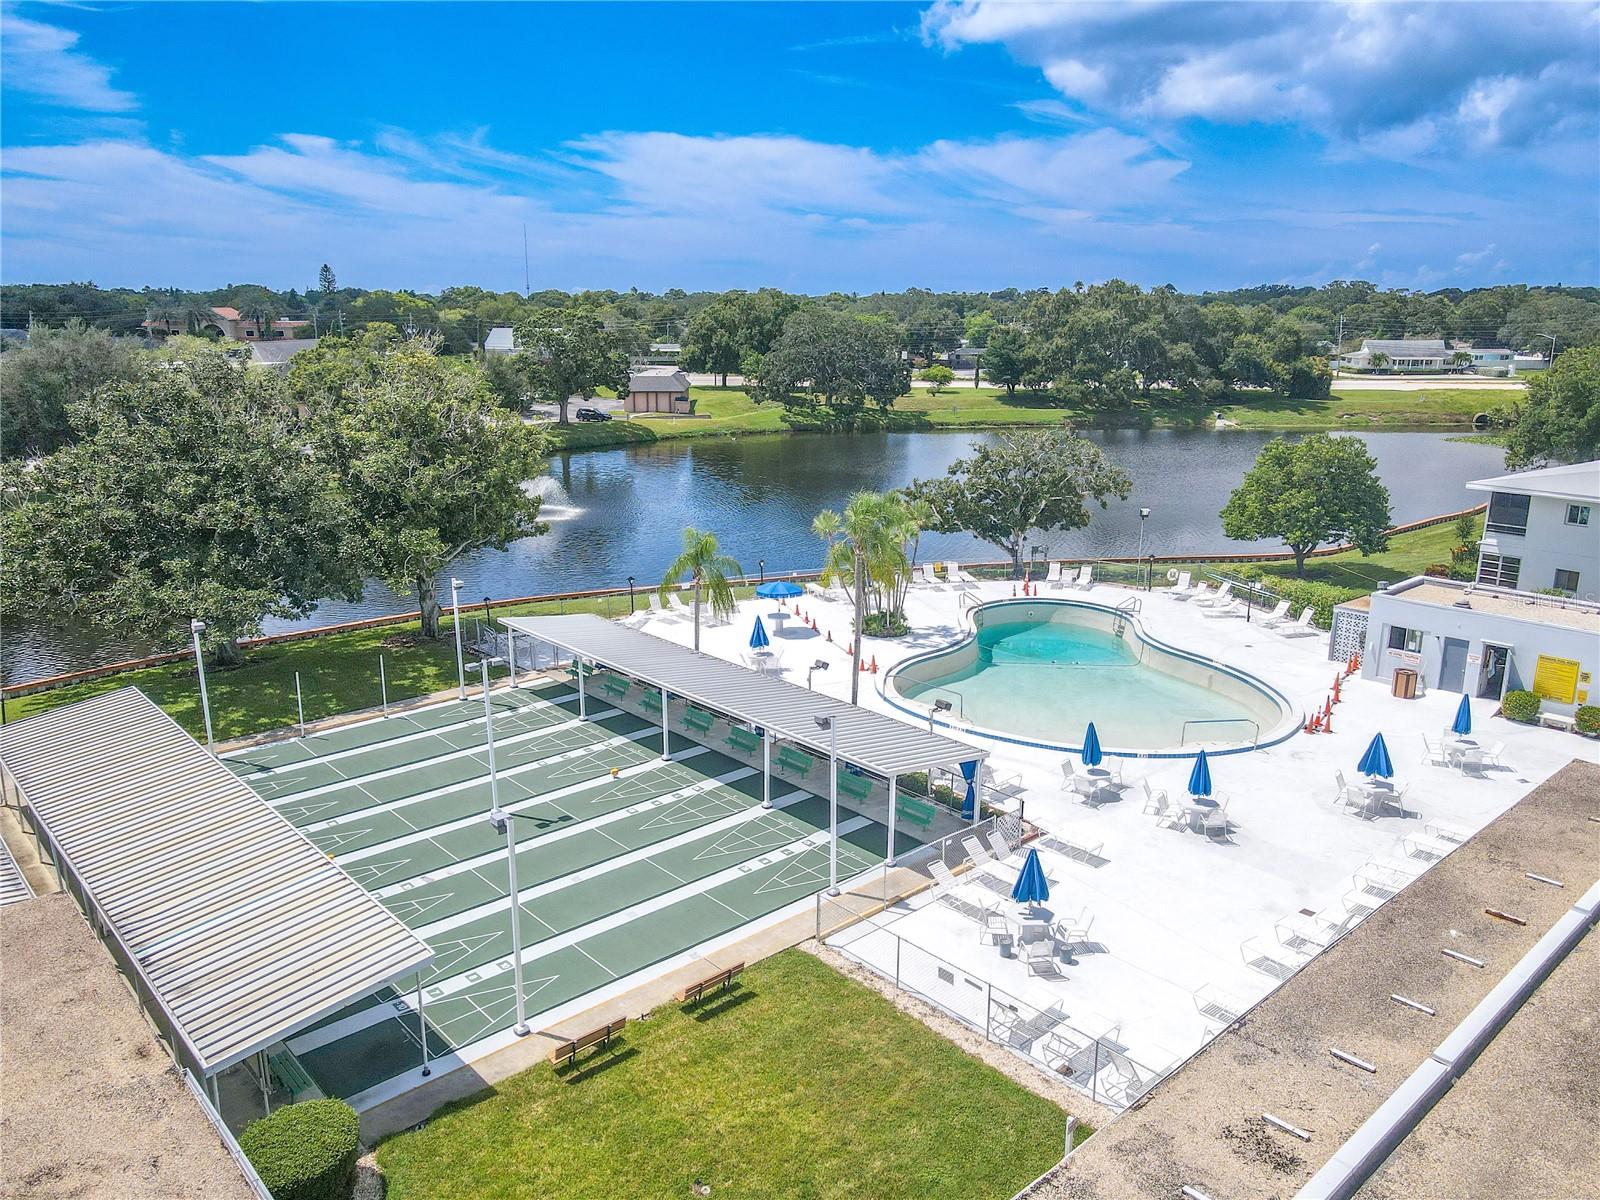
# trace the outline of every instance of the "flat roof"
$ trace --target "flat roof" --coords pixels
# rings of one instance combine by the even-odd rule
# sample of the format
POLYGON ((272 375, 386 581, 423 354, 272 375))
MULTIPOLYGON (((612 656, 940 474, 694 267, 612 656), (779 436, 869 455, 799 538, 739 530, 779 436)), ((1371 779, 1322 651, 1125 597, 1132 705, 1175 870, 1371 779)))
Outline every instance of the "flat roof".
MULTIPOLYGON (((1600 765, 1575 760, 1431 868, 1275 990, 1079 1150, 1035 1195, 1091 1200, 1130 1196, 1177 1196, 1184 1185, 1213 1197, 1293 1196, 1470 1013, 1600 875, 1600 851, 1592 818, 1600 815, 1600 765), (1264 1123, 1264 1111, 1314 1134, 1307 1143, 1264 1123), (1372 1074, 1333 1059, 1335 1047, 1377 1066, 1372 1074), (1432 1018, 1395 1002, 1396 993, 1436 1009, 1432 1018), (1445 948, 1484 961, 1483 970, 1445 956, 1445 948), (1515 914, 1524 926, 1488 916, 1487 908, 1515 914), (1560 888, 1528 878, 1530 872, 1566 883, 1560 888)), ((1544 1172, 1592 1171, 1591 1113, 1579 1101, 1547 1105, 1549 1127, 1539 1145, 1557 1147, 1544 1172)), ((1485 1176, 1493 1161, 1513 1178, 1528 1148, 1515 1141, 1499 1141, 1475 1129, 1470 1140, 1474 1171, 1485 1176)), ((1555 1053, 1550 1045, 1522 1042, 1515 1018, 1495 1040, 1511 1037, 1504 1050, 1526 1056, 1530 1073, 1555 1053)), ((1592 1061, 1575 1059, 1570 1071, 1550 1072, 1547 1082, 1593 1070, 1592 1061)), ((1480 1194, 1452 1186, 1442 1193, 1422 1188, 1397 1195, 1480 1194)), ((1435 1178, 1452 1177, 1449 1157, 1434 1164, 1435 1178)), ((1494 1096, 1495 1078, 1480 1076, 1484 1096, 1494 1096)), ((1465 1143, 1453 1144, 1442 1154, 1459 1156, 1465 1143)), ((1570 1194, 1522 1188, 1516 1194, 1570 1194)), ((1481 1058, 1464 1078, 1485 1067, 1481 1058)))
POLYGON ((987 751, 958 740, 929 732, 884 714, 874 712, 621 625, 592 614, 501 618, 503 626, 649 683, 708 708, 732 714, 824 755, 829 751, 829 736, 814 723, 817 717, 835 718, 839 758, 879 775, 900 774, 987 758, 987 751))
POLYGON ((116 1197, 120 1200, 253 1200, 257 1197, 163 1049, 122 977, 69 896, 59 893, 0 908, 0 952, 8 966, 0 976, 0 1026, 5 1032, 5 1068, 0 1079, 0 1196, 116 1197))
POLYGON ((1600 459, 1583 463, 1560 465, 1467 482, 1466 487, 1472 490, 1513 493, 1579 500, 1600 501, 1600 459))
POLYGON ((1561 598, 1528 593, 1516 593, 1457 582, 1440 581, 1429 577, 1419 577, 1423 581, 1412 585, 1398 585, 1375 595, 1458 610, 1462 609, 1541 624, 1562 626, 1600 635, 1600 608, 1581 602, 1565 601, 1561 598))
POLYGON ((0 728, 0 760, 58 865, 76 880, 130 969, 139 973, 200 1074, 218 1071, 433 960, 429 947, 136 688, 126 687, 0 728))

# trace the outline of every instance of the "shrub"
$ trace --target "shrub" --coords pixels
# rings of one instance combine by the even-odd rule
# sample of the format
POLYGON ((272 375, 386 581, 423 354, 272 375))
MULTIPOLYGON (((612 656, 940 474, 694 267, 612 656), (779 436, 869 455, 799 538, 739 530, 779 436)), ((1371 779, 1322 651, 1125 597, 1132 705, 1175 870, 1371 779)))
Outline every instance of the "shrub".
POLYGON ((1291 612, 1297 615, 1300 609, 1309 605, 1314 609, 1313 623, 1318 629, 1331 629, 1333 608, 1338 604, 1365 594, 1362 589, 1338 586, 1322 582, 1265 574, 1258 567, 1246 566, 1234 569, 1231 573, 1256 581, 1280 598, 1290 602, 1291 612))
POLYGON ((1532 723, 1537 720, 1541 703, 1540 698, 1531 691, 1515 690, 1506 693, 1502 699, 1501 712, 1508 719, 1524 723, 1532 723))
POLYGON ((863 631, 866 636, 895 638, 905 636, 910 630, 903 612, 889 614, 874 612, 866 616, 863 625, 863 631))
POLYGON ((239 1138, 243 1150, 276 1200, 349 1200, 360 1151, 358 1116, 349 1105, 339 1100, 323 1099, 288 1105, 247 1126, 239 1138))
POLYGON ((1575 715, 1575 726, 1579 732, 1592 735, 1600 735, 1600 707, 1589 705, 1584 705, 1577 708, 1575 715))

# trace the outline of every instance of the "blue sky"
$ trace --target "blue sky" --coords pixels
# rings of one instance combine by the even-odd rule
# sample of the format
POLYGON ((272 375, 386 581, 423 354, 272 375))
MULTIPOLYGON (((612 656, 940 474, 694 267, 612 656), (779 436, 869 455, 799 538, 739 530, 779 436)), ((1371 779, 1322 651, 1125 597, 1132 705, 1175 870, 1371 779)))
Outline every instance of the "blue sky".
POLYGON ((520 290, 526 224, 533 287, 778 287, 801 291, 1059 286, 1114 277, 1192 289, 1353 277, 1418 289, 1511 282, 1600 283, 1600 8, 1595 4, 1034 4, 942 1, 930 4, 209 4, 5 5, 1 150, 0 273, 9 282, 92 279, 104 285, 209 287, 244 280, 304 288, 327 260, 347 285, 432 290, 457 282, 520 290))

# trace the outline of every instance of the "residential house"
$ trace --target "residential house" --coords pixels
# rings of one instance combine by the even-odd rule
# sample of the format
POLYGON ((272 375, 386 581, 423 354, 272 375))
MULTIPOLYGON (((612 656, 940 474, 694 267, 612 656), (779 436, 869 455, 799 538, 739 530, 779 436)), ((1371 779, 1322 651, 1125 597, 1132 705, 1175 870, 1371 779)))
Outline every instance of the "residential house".
POLYGON ((649 350, 643 357, 643 362, 650 365, 664 365, 675 366, 679 364, 682 350, 681 344, 677 342, 663 341, 650 343, 649 350))
POLYGON ((634 369, 630 374, 627 394, 623 408, 629 413, 668 413, 678 415, 691 415, 695 404, 689 395, 689 382, 687 376, 681 369, 664 366, 648 366, 634 369))
POLYGON ((1489 494, 1485 533, 1480 545, 1477 582, 1527 591, 1556 590, 1571 594, 1600 595, 1600 464, 1599 460, 1512 474, 1470 482, 1468 489, 1489 494))
POLYGON ((319 342, 320 338, 284 339, 251 342, 248 346, 250 365, 273 370, 280 374, 287 374, 291 358, 304 351, 314 348, 319 342))
POLYGON ((490 329, 484 340, 483 347, 485 354, 496 355, 509 355, 515 351, 515 333, 513 327, 505 326, 498 326, 490 329))
POLYGON ((1438 373, 1450 369, 1450 360, 1456 352, 1442 340, 1403 339, 1397 340, 1365 339, 1358 351, 1338 354, 1335 364, 1338 368, 1359 371, 1379 371, 1395 373, 1438 373), (1372 360, 1378 354, 1385 356, 1376 365, 1372 360))
MULTIPOLYGON (((204 335, 240 342, 292 338, 295 331, 308 324, 304 319, 279 318, 260 327, 255 321, 243 317, 235 307, 217 306, 210 309, 214 319, 199 331, 204 335)), ((150 333, 168 336, 188 332, 183 320, 147 320, 141 323, 150 333)))

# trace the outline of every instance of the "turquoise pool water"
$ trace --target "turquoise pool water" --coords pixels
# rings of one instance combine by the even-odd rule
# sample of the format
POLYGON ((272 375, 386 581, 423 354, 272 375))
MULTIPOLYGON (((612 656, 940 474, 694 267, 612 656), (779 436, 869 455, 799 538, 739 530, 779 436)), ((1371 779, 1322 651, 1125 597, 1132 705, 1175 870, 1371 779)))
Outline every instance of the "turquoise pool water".
POLYGON ((926 706, 943 697, 971 724, 1006 736, 1070 747, 1078 746, 1088 723, 1094 721, 1103 747, 1140 751, 1171 749, 1202 743, 1251 743, 1285 721, 1287 708, 1270 689, 1242 673, 1224 670, 1143 639, 1136 623, 1097 606, 1045 601, 1020 601, 984 606, 973 613, 977 632, 971 640, 905 663, 891 674, 889 684, 905 698, 926 706))

